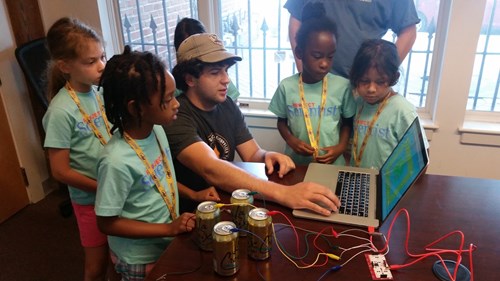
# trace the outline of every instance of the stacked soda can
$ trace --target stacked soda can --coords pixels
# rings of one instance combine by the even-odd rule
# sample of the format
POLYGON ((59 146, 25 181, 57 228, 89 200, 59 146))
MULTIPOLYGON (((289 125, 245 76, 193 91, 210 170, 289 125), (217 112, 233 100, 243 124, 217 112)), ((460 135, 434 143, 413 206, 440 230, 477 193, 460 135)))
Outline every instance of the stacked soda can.
POLYGON ((214 226, 213 231, 214 250, 213 257, 213 266, 216 273, 225 276, 229 276, 235 274, 239 269, 239 257, 238 236, 238 232, 233 230, 237 229, 236 226, 233 222, 227 221, 221 221, 214 226))
MULTIPOLYGON (((247 189, 238 189, 232 192, 230 201, 232 205, 231 207, 232 221, 236 224, 237 228, 244 230, 248 230, 247 223, 247 219, 249 211, 253 208, 250 204, 253 204, 254 199, 252 195, 250 195, 251 191, 247 189)), ((242 237, 247 235, 246 231, 240 231, 238 235, 242 237)))
POLYGON ((206 201, 199 204, 196 211, 196 228, 194 234, 194 239, 196 243, 202 250, 209 251, 213 251, 213 243, 212 232, 215 226, 220 220, 220 209, 216 207, 217 202, 210 201, 206 201))
POLYGON ((272 246, 272 218, 268 214, 268 210, 264 208, 255 208, 249 211, 248 218, 248 231, 253 234, 247 236, 248 242, 248 248, 247 252, 250 257, 257 260, 264 260, 270 257, 270 253, 272 246))

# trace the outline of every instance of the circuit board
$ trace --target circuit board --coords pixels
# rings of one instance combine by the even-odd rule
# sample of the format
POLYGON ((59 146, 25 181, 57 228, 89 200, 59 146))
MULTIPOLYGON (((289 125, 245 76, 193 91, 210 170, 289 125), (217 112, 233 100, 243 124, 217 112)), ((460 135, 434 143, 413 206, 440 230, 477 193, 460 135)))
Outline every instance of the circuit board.
POLYGON ((376 254, 378 255, 366 254, 365 255, 368 265, 372 278, 372 280, 393 280, 393 277, 388 264, 386 260, 384 255, 376 254))

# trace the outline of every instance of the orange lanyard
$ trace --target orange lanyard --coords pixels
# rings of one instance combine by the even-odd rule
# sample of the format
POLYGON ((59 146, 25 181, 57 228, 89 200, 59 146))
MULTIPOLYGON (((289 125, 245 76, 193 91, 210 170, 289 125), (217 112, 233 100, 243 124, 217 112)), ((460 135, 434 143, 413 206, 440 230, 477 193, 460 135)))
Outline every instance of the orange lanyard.
POLYGON ((305 97, 302 79, 302 74, 300 74, 299 79, 299 93, 301 102, 301 106, 304 114, 304 119, 309 139, 311 145, 315 151, 313 156, 315 159, 318 155, 319 149, 320 131, 321 121, 325 107, 326 103, 327 87, 327 79, 326 75, 323 79, 321 101, 320 110, 317 130, 316 131, 316 137, 313 133, 313 130, 310 117, 309 108, 305 99, 305 97))
MULTIPOLYGON (((78 97, 76 93, 67 81, 65 86, 70 96, 73 100, 77 106, 83 118, 83 120, 92 130, 95 136, 98 138, 102 145, 104 145, 108 142, 104 138, 102 134, 95 125, 92 121, 90 117, 84 110, 78 97)), ((104 106, 100 99, 98 94, 95 95, 97 101, 99 105, 101 115, 104 121, 108 135, 111 136, 110 130, 109 123, 106 116, 104 106)))
POLYGON ((164 169, 166 176, 172 201, 168 198, 167 193, 164 188, 160 181, 143 151, 134 139, 132 139, 125 131, 123 134, 124 139, 135 152, 146 168, 147 173, 153 180, 158 190, 166 204, 170 212, 173 221, 177 218, 176 207, 176 197, 174 183, 170 167, 166 156, 159 143, 158 138, 156 138, 159 148, 161 152, 164 169))
POLYGON ((386 105, 390 96, 392 96, 392 92, 389 92, 384 99, 379 105, 375 114, 370 122, 368 129, 365 135, 360 149, 359 154, 357 153, 358 139, 358 126, 359 118, 362 112, 364 107, 364 102, 362 105, 357 115, 355 122, 353 141, 352 153, 356 167, 359 167, 361 162, 362 157, 368 140, 371 135, 372 130, 375 123, 379 117, 383 109, 386 105))

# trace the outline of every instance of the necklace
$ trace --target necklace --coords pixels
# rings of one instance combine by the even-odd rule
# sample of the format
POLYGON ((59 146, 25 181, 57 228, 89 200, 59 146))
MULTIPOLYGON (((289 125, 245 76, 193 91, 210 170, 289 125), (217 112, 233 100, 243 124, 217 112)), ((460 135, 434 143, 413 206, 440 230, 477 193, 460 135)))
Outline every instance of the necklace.
MULTIPOLYGON (((85 111, 82 106, 80 101, 76 93, 69 83, 67 81, 65 87, 73 101, 74 101, 80 112, 83 118, 83 120, 92 130, 94 134, 99 140, 102 145, 104 145, 108 142, 106 140, 96 126, 92 121, 90 117, 85 111)), ((111 136, 110 130, 109 123, 106 116, 104 106, 98 94, 94 94, 99 105, 99 109, 105 125, 108 136, 111 136)))
POLYGON ((152 178, 158 191, 162 197, 168 208, 173 221, 177 218, 176 207, 176 199, 175 188, 171 170, 166 156, 160 144, 158 139, 155 134, 156 139, 162 156, 162 160, 165 174, 167 179, 169 190, 172 200, 169 199, 166 191, 147 158, 144 152, 134 139, 133 139, 125 132, 123 132, 123 136, 125 140, 129 145, 135 152, 144 165, 146 169, 147 174, 152 178))
POLYGON ((327 83, 327 79, 326 75, 323 79, 321 101, 320 110, 317 130, 316 131, 316 137, 313 133, 313 130, 310 117, 309 108, 305 99, 305 95, 304 91, 302 78, 302 74, 300 74, 299 79, 299 93, 301 102, 301 106, 304 113, 304 119, 309 139, 311 145, 315 150, 313 155, 314 159, 318 156, 319 150, 320 131, 321 121, 325 107, 326 103, 327 87, 328 87, 327 83))
POLYGON ((387 95, 385 96, 383 100, 379 105, 375 114, 372 118, 370 122, 369 126, 363 140, 359 153, 357 153, 358 149, 357 150, 358 142, 358 126, 359 118, 364 108, 364 102, 361 106, 356 117, 354 131, 353 142, 352 153, 354 160, 355 166, 359 168, 361 161, 362 157, 368 140, 371 135, 372 130, 374 125, 388 101, 389 97, 393 95, 393 91, 389 91, 387 95))

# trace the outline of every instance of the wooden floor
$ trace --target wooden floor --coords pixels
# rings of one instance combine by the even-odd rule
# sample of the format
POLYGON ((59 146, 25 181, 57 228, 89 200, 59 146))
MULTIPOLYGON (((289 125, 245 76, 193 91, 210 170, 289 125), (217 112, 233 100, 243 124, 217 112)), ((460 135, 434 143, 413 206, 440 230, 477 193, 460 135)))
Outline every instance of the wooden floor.
POLYGON ((61 190, 56 190, 39 202, 28 206, 0 225, 0 281, 62 281, 83 280, 83 250, 80 244, 76 221, 73 215, 67 218, 63 217, 59 211, 59 204, 67 198, 67 194, 61 190))

